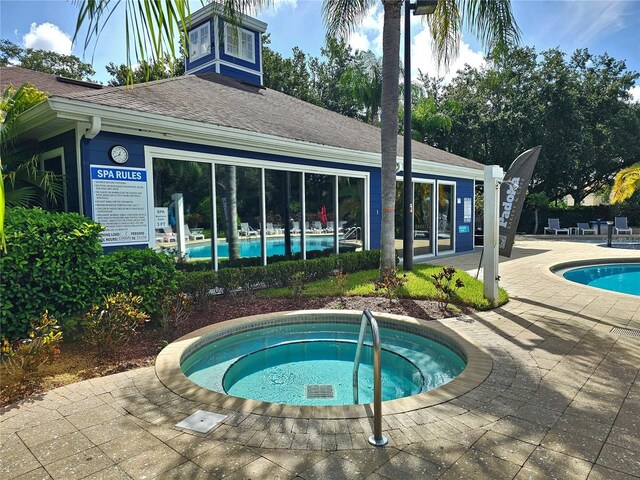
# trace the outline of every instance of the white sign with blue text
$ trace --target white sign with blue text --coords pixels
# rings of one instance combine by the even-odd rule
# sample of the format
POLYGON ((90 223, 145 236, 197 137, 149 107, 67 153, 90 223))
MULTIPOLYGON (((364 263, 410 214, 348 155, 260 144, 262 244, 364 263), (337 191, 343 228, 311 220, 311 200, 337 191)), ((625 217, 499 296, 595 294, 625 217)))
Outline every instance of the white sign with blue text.
POLYGON ((147 174, 146 169, 90 165, 93 214, 93 219, 106 228, 102 233, 102 244, 106 246, 147 243, 149 238, 149 218, 147 188, 147 174))

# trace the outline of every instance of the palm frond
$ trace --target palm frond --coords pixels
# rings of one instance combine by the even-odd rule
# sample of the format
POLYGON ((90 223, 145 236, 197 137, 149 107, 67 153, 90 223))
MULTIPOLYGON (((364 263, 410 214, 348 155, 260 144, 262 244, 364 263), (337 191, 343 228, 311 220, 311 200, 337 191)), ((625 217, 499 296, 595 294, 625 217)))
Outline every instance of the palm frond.
POLYGON ((461 0, 461 6, 464 13, 463 19, 465 24, 468 25, 469 29, 481 42, 488 52, 493 53, 505 51, 509 45, 518 44, 521 32, 514 18, 510 0, 461 0))
POLYGON ((322 9, 322 13, 327 31, 328 36, 333 36, 346 37, 353 31, 364 17, 369 9, 376 3, 375 0, 324 0, 322 9))
POLYGON ((631 197, 635 192, 636 190, 640 189, 640 162, 639 162, 621 170, 616 175, 610 196, 611 203, 620 203, 631 197))
POLYGON ((433 14, 427 17, 427 22, 430 28, 433 41, 433 49, 439 64, 449 65, 450 61, 458 56, 462 24, 462 18, 461 13, 458 7, 458 0, 439 0, 436 8, 433 14))

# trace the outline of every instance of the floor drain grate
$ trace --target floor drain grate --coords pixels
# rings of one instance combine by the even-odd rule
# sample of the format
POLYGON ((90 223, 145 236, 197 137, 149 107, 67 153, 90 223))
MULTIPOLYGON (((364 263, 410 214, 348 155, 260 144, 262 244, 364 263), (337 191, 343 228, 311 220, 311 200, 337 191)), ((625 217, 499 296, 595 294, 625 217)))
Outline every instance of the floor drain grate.
POLYGON ((628 329, 622 328, 614 327, 609 331, 612 333, 621 335, 625 336, 629 336, 640 337, 640 330, 634 329, 628 329))
POLYGON ((317 384, 314 384, 305 386, 306 394, 306 399, 331 399, 335 397, 333 385, 317 384))

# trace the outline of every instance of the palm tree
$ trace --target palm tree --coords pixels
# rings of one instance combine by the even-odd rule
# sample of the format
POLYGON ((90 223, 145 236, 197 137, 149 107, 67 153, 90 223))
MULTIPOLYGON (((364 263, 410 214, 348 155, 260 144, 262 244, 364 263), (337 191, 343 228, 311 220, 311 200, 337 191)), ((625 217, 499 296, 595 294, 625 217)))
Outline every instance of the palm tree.
MULTIPOLYGON (((76 36, 81 27, 88 23, 88 32, 85 42, 85 49, 93 39, 97 39, 104 26, 101 21, 110 19, 114 8, 122 4, 127 11, 127 32, 126 41, 128 54, 127 63, 132 65, 130 48, 133 44, 137 62, 145 60, 145 46, 149 44, 153 59, 161 59, 168 51, 174 59, 176 55, 175 35, 178 30, 178 21, 182 22, 182 47, 186 49, 189 8, 189 0, 177 0, 169 2, 149 2, 145 0, 94 0, 81 3, 77 21, 76 36)), ((402 0, 382 0, 384 10, 381 118, 382 208, 381 241, 381 268, 395 268, 395 249, 394 230, 396 177, 398 93, 399 74, 400 24, 402 0)), ((427 18, 438 60, 446 65, 458 52, 461 32, 464 26, 478 37, 489 53, 496 54, 504 51, 519 39, 519 31, 512 13, 510 0, 438 0, 435 13, 427 18)), ((377 0, 323 0, 323 16, 329 35, 348 35, 359 23, 377 0)), ((218 0, 228 15, 270 5, 272 0, 218 0)))
POLYGON ((368 51, 361 51, 356 53, 355 58, 355 64, 349 67, 342 76, 340 80, 341 84, 348 88, 352 96, 358 100, 365 110, 365 120, 372 125, 376 124, 379 115, 380 103, 382 88, 382 59, 375 56, 374 52, 368 51))
POLYGON ((620 170, 616 175, 610 196, 611 204, 620 203, 631 197, 635 192, 636 190, 640 189, 640 162, 620 170))
POLYGON ((4 227, 5 207, 19 206, 42 205, 49 202, 54 203, 62 193, 62 179, 56 173, 40 170, 39 155, 26 155, 15 151, 14 144, 16 132, 16 121, 20 114, 43 101, 47 98, 47 94, 27 83, 16 89, 10 86, 4 88, 0 102, 0 171, 1 175, 0 184, 0 251, 6 250, 4 227))

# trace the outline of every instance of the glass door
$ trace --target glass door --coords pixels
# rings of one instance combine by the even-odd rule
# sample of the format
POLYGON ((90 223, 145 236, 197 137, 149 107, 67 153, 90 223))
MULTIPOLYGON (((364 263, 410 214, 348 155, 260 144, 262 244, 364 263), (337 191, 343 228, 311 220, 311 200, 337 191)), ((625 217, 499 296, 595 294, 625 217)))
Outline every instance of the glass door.
POLYGON ((433 248, 432 235, 433 227, 433 208, 432 204, 433 190, 433 184, 429 183, 414 182, 414 203, 413 207, 414 215, 414 256, 433 254, 433 248))
POLYGON ((438 190, 437 243, 438 253, 441 253, 454 250, 454 230, 455 220, 454 216, 455 198, 455 184, 438 183, 438 190))

